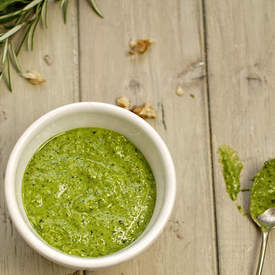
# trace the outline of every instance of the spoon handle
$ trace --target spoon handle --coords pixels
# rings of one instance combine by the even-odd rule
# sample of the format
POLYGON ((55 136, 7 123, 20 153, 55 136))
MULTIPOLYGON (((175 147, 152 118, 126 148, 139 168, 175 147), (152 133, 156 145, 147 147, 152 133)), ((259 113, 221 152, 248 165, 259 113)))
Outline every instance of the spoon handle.
POLYGON ((257 271, 256 275, 261 275, 262 273, 263 266, 265 257, 265 253, 268 239, 269 231, 265 232, 262 229, 262 240, 261 249, 259 257, 257 271))

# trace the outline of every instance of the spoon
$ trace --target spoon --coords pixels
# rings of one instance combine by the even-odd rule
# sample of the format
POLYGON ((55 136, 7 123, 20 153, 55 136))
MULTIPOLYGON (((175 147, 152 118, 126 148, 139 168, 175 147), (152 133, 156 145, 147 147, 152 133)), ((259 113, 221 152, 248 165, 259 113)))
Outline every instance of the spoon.
POLYGON ((260 227, 261 225, 262 237, 262 242, 260 254, 258 264, 257 271, 256 275, 261 275, 264 261, 266 248, 269 234, 271 230, 275 227, 275 208, 270 208, 257 217, 257 223, 260 227))

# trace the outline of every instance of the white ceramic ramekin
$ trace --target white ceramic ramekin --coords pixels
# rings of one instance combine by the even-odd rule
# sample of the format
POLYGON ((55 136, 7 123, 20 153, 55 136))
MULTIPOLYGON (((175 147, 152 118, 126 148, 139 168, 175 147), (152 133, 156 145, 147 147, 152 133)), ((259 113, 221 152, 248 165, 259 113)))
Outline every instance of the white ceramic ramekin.
POLYGON ((81 103, 75 103, 58 108, 46 114, 34 122, 24 133, 17 142, 10 156, 6 170, 5 185, 5 191, 6 201, 11 218, 18 231, 28 244, 46 258, 59 264, 73 268, 91 270, 120 263, 135 256, 149 246, 156 238, 164 227, 172 210, 175 198, 176 184, 175 171, 172 159, 168 150, 164 142, 154 129, 145 121, 129 111, 113 105, 94 102, 85 102, 81 103), (48 139, 60 132, 79 127, 98 127, 107 128, 121 133, 134 143, 142 152, 148 161, 151 167, 156 180, 157 188, 157 200, 153 216, 144 233, 133 243, 129 246, 113 254, 107 256, 95 258, 85 258, 68 255, 50 246, 42 240, 32 227, 25 213, 21 196, 21 187, 23 174, 27 164, 31 157, 39 146, 48 139))

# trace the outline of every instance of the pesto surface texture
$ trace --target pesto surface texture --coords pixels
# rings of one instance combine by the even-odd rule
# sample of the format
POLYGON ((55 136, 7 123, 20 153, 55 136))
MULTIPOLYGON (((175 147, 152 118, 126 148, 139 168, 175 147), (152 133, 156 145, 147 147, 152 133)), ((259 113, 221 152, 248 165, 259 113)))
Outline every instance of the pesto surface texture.
POLYGON ((220 162, 222 167, 223 175, 226 185, 226 189, 231 199, 234 201, 236 200, 238 195, 240 191, 240 175, 243 168, 243 165, 236 151, 235 151, 230 147, 227 145, 223 145, 218 148, 218 153, 220 157, 219 162, 220 162))
POLYGON ((99 128, 79 128, 62 133, 50 139, 38 149, 29 162, 24 174, 22 188, 22 194, 23 202, 27 216, 37 233, 50 245, 68 254, 85 257, 98 257, 113 253, 127 246, 137 239, 149 222, 153 213, 156 197, 156 185, 152 171, 142 153, 126 138, 120 134, 110 130, 99 128))
POLYGON ((253 184, 251 189, 250 204, 250 209, 252 218, 256 221, 257 217, 261 214, 266 210, 270 208, 275 208, 275 159, 264 162, 264 167, 258 172, 254 178, 253 184))

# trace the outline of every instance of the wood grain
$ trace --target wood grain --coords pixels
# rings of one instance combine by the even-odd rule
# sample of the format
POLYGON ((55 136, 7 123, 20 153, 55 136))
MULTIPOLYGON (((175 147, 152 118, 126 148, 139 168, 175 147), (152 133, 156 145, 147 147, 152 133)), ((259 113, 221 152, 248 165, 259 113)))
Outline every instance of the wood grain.
POLYGON ((175 161, 178 182, 177 199, 174 212, 165 231, 154 245, 143 254, 128 262, 115 267, 88 273, 95 275, 136 275, 141 274, 145 275, 154 274, 162 275, 201 274, 216 274, 216 259, 213 208, 209 146, 208 142, 209 136, 207 114, 207 99, 204 75, 204 51, 201 1, 169 1, 161 0, 139 1, 118 1, 106 0, 97 3, 104 12, 105 20, 91 15, 85 1, 80 1, 80 67, 81 101, 99 101, 115 103, 116 97, 123 95, 131 99, 133 105, 151 101, 158 111, 158 120, 150 122, 166 141, 175 161), (143 56, 132 58, 127 55, 128 43, 131 38, 145 38, 152 37, 156 42, 150 51, 143 56), (176 96, 175 91, 180 84, 185 89, 185 95, 181 97, 176 96), (190 97, 191 92, 196 98, 190 97))
MULTIPOLYGON (((67 26, 63 26, 60 8, 51 6, 49 13, 49 29, 37 33, 35 51, 31 53, 23 52, 22 58, 25 70, 38 70, 48 81, 42 86, 34 87, 14 74, 14 94, 10 94, 4 85, 0 84, 0 275, 69 274, 74 272, 53 264, 41 257, 29 247, 15 231, 5 208, 3 192, 4 172, 8 156, 18 137, 31 122, 49 110, 61 105, 77 101, 100 101, 114 103, 116 98, 123 95, 131 99, 133 104, 152 102, 158 113, 158 119, 149 122, 160 134, 168 145, 176 165, 178 185, 175 209, 167 226, 158 240, 143 254, 130 261, 111 268, 86 273, 86 275, 148 275, 217 274, 226 275, 253 274, 256 264, 260 235, 253 223, 241 215, 226 193, 216 154, 217 148, 222 144, 228 144, 238 150, 244 163, 242 179, 243 186, 247 188, 251 184, 250 180, 266 159, 274 157, 275 123, 273 112, 275 101, 274 87, 275 39, 274 20, 275 4, 273 0, 260 1, 256 0, 231 1, 173 0, 118 1, 104 0, 97 3, 104 12, 105 20, 100 19, 92 12, 85 1, 78 1, 79 8, 77 17, 77 1, 71 1, 73 5, 67 26), (127 57, 128 43, 131 38, 144 38, 151 37, 156 41, 153 46, 144 56, 127 57), (218 263, 216 259, 216 249, 214 207, 216 201, 218 239, 218 263), (210 132, 212 144, 215 198, 212 191, 210 132), (47 53, 52 58, 53 63, 50 67, 42 60, 47 53), (179 98, 175 92, 180 85, 186 94, 179 98), (205 37, 207 41, 207 65, 204 54, 205 37), (208 88, 206 81, 206 64, 208 69, 208 88), (202 1, 206 7, 203 19, 202 1), (206 38, 203 26, 204 19, 206 23, 206 38), (208 110, 211 118, 209 130, 208 110)), ((264 274, 275 274, 275 264, 272 260, 272 252, 275 248, 275 235, 270 238, 264 270, 264 274)), ((248 193, 242 193, 238 201, 248 209, 248 193)))
MULTIPOLYGON (((229 144, 239 152, 244 164, 244 169, 242 177, 242 182, 245 187, 250 186, 251 180, 255 174, 262 166, 264 161, 275 156, 275 118, 274 114, 275 96, 274 90, 275 84, 274 74, 275 70, 275 37, 274 22, 275 2, 271 0, 264 1, 250 0, 239 1, 237 0, 227 1, 211 0, 205 1, 206 7, 207 37, 208 43, 208 60, 211 115, 212 119, 213 147, 214 155, 221 144, 229 144)), ((254 224, 247 218, 239 214, 235 206, 226 193, 216 154, 215 157, 215 179, 217 210, 219 249, 220 273, 224 275, 253 274, 256 267, 257 257, 260 241, 260 235, 254 224)), ((272 258, 275 248, 275 235, 270 238, 263 274, 275 274, 275 264, 272 258)), ((247 210, 249 193, 245 193, 240 196, 240 202, 247 210)))
POLYGON ((74 5, 71 10, 71 19, 66 26, 62 23, 62 16, 61 11, 58 6, 54 4, 50 4, 49 9, 49 28, 43 31, 39 27, 35 40, 35 50, 31 52, 22 51, 21 60, 25 70, 34 70, 39 72, 46 78, 47 82, 43 85, 34 87, 14 73, 13 75, 14 87, 14 93, 10 94, 2 81, 0 85, 0 183, 1 187, 0 196, 0 275, 27 275, 34 274, 44 275, 53 274, 57 275, 73 273, 72 271, 56 265, 46 260, 40 256, 32 249, 28 247, 23 239, 16 232, 8 215, 4 201, 3 187, 4 183, 4 173, 9 154, 17 139, 29 124, 46 112, 58 106, 78 100, 78 74, 77 57, 78 53, 77 44, 76 7, 74 5), (46 53, 52 58, 53 62, 51 66, 48 66, 43 59, 46 53))

